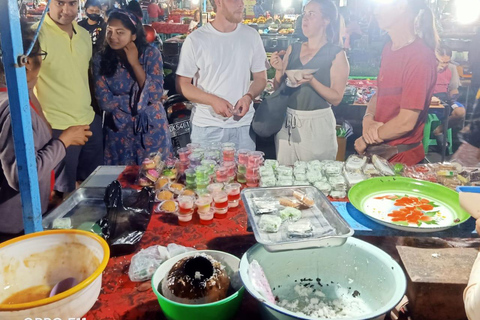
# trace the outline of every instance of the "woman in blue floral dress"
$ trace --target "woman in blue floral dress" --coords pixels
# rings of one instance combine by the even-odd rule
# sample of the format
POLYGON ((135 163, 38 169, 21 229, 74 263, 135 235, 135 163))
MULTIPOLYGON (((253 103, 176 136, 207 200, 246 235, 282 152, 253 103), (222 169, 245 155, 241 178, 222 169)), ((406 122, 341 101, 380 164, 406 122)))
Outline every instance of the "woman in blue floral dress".
POLYGON ((163 92, 163 70, 161 54, 158 49, 147 44, 142 24, 135 15, 123 10, 114 10, 109 16, 106 35, 105 49, 94 57, 95 95, 100 107, 105 113, 105 120, 104 125, 106 133, 105 142, 105 164, 110 165, 124 165, 141 164, 144 158, 153 152, 160 152, 164 158, 172 156, 172 147, 166 114, 161 99, 163 92))

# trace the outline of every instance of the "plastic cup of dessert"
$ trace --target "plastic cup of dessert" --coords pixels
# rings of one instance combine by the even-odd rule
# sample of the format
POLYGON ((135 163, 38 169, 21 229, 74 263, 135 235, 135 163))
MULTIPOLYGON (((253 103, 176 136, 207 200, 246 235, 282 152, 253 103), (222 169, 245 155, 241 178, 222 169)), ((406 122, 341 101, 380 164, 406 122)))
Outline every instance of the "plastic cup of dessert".
POLYGON ((259 181, 259 177, 257 176, 247 176, 246 179, 246 186, 249 187, 258 187, 259 181))
POLYGON ((195 201, 195 197, 193 196, 185 195, 181 195, 177 198, 179 209, 179 214, 188 214, 192 212, 194 208, 195 201))
POLYGON ((245 149, 241 149, 237 151, 238 164, 247 165, 248 163, 248 161, 250 150, 245 149))
POLYGON ((193 212, 192 212, 188 214, 179 214, 178 217, 178 224, 181 226, 185 226, 189 225, 192 221, 193 219, 193 212))
POLYGON ((214 192, 222 191, 224 187, 224 184, 222 183, 213 183, 209 185, 208 184, 207 190, 212 194, 216 193, 214 192))
POLYGON ((211 207, 212 199, 211 195, 207 194, 202 194, 204 195, 200 195, 198 199, 195 202, 196 207, 197 205, 197 212, 200 213, 207 213, 210 211, 211 207))
POLYGON ((251 167, 257 167, 261 165, 263 163, 264 159, 264 153, 260 151, 250 151, 248 155, 248 166, 251 167))
POLYGON ((222 182, 226 182, 227 180, 227 176, 228 170, 226 167, 222 166, 218 167, 217 166, 215 173, 216 171, 216 182, 220 183, 222 182))
POLYGON ((198 190, 199 189, 207 189, 207 187, 210 183, 210 179, 207 175, 207 177, 203 179, 198 179, 198 177, 195 181, 198 190))
POLYGON ((231 147, 224 147, 222 151, 223 157, 223 161, 235 161, 235 148, 231 147))
POLYGON ((200 224, 204 225, 208 225, 212 223, 213 221, 214 216, 215 212, 215 209, 211 207, 207 212, 198 212, 200 220, 200 224))

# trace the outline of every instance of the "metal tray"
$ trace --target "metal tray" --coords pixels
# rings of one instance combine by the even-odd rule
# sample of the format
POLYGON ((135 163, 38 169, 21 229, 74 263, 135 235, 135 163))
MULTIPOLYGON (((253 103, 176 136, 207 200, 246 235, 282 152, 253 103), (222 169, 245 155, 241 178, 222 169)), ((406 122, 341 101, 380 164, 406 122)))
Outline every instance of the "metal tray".
MULTIPOLYGON (((53 221, 58 218, 71 218, 73 228, 77 228, 84 223, 88 222, 93 224, 97 221, 105 216, 107 212, 104 200, 105 188, 99 188, 94 187, 90 188, 79 188, 66 199, 56 208, 44 217, 42 223, 44 229, 51 229, 53 221)), ((139 191, 132 189, 122 189, 124 204, 128 206, 136 198, 131 196, 139 191)))
POLYGON ((326 197, 317 188, 309 186, 297 186, 295 187, 283 187, 261 188, 243 189, 241 196, 251 225, 257 242, 261 243, 269 251, 275 251, 290 250, 320 247, 328 247, 339 246, 345 243, 348 237, 352 236, 354 232, 326 197), (321 230, 330 229, 330 233, 314 232, 313 237, 305 238, 289 238, 286 231, 287 227, 290 222, 286 221, 282 223, 282 225, 277 233, 268 233, 260 230, 258 225, 261 215, 256 214, 254 201, 263 198, 278 198, 285 197, 293 199, 293 191, 300 191, 304 193, 315 201, 315 205, 311 208, 302 210, 302 217, 300 221, 309 220, 316 230, 321 230))

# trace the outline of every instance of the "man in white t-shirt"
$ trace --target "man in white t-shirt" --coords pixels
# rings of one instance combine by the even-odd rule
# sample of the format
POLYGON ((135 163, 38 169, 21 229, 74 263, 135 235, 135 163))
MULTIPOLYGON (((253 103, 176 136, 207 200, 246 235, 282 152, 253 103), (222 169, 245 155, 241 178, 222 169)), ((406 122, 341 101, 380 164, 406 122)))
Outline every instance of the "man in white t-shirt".
POLYGON ((260 37, 256 30, 240 23, 243 18, 244 5, 243 0, 211 0, 216 16, 214 21, 196 30, 187 37, 182 47, 179 65, 177 71, 177 90, 189 100, 195 103, 192 124, 191 140, 195 143, 222 142, 234 142, 239 149, 255 150, 255 141, 250 129, 250 125, 254 115, 253 99, 262 93, 266 85, 266 71, 267 65, 266 54, 260 37), (253 74, 253 83, 249 82, 253 74))

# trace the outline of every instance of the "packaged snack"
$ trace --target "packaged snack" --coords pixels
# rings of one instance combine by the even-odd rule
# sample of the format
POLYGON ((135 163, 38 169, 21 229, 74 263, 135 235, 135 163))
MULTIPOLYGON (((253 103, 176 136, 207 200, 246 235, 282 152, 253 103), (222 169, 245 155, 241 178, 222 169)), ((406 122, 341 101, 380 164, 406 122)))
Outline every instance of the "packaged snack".
POLYGON ((299 210, 295 208, 290 207, 286 207, 286 208, 282 210, 279 212, 279 216, 282 220, 283 221, 289 220, 292 221, 296 221, 300 220, 302 216, 302 212, 299 210))
POLYGON ((325 174, 329 177, 337 176, 341 174, 342 170, 339 166, 334 164, 335 163, 328 163, 330 164, 326 164, 324 168, 325 172, 325 174))
POLYGON ((307 170, 314 171, 323 171, 324 165, 318 160, 314 160, 307 163, 307 170))
POLYGON ((362 172, 367 162, 367 157, 362 157, 355 155, 350 155, 346 161, 345 166, 346 171, 349 172, 355 173, 356 172, 362 172))
POLYGON ((307 169, 307 162, 301 161, 296 161, 294 164, 294 170, 296 169, 302 171, 306 171, 307 169))
POLYGON ((369 163, 367 163, 364 169, 364 174, 370 177, 377 177, 382 176, 381 174, 376 168, 373 164, 369 163))
POLYGON ((274 199, 266 200, 255 199, 253 202, 253 206, 255 214, 257 215, 270 214, 274 214, 278 213, 278 203, 279 202, 274 199))
POLYGON ((161 202, 158 206, 156 212, 172 213, 176 213, 178 209, 178 207, 177 203, 173 200, 168 200, 161 202))
POLYGON ((174 197, 174 193, 168 190, 158 190, 156 193, 156 200, 160 202, 163 201, 168 200, 172 200, 174 197))
POLYGON ((278 200, 280 205, 287 207, 291 207, 296 208, 300 206, 300 203, 296 201, 286 198, 281 198, 278 200))
POLYGON ((279 229, 282 223, 282 219, 278 216, 266 214, 262 215, 258 223, 259 229, 265 232, 274 233, 278 232, 279 229))
POLYGON ((326 182, 320 181, 322 182, 318 182, 314 183, 314 186, 318 189, 326 196, 328 196, 330 193, 332 189, 332 186, 327 182, 326 182))
POLYGON ((372 158, 372 162, 379 172, 380 171, 383 175, 388 176, 393 176, 396 174, 395 173, 390 164, 387 160, 376 155, 373 155, 372 158))
POLYGON ((293 192, 293 196, 299 201, 303 204, 308 207, 311 207, 315 205, 315 204, 314 200, 309 197, 303 192, 296 190, 293 192))
POLYGON ((278 166, 276 170, 278 178, 279 177, 287 177, 291 178, 293 174, 293 170, 291 167, 283 166, 278 166))
POLYGON ((363 181, 367 179, 367 175, 366 177, 361 171, 359 172, 349 172, 345 170, 344 174, 348 184, 351 187, 358 183, 363 181))
POLYGON ((151 181, 152 183, 156 182, 159 177, 159 175, 156 169, 150 169, 148 170, 143 172, 143 173, 147 179, 151 181))
POLYGON ((260 187, 274 187, 277 183, 277 179, 273 176, 271 177, 261 177, 260 182, 260 187))
POLYGON ((332 187, 333 190, 345 190, 346 188, 347 187, 345 178, 341 175, 337 175, 339 176, 333 176, 328 179, 329 183, 332 187))
POLYGON ((297 221, 299 222, 292 223, 287 226, 287 236, 291 238, 307 238, 313 236, 313 225, 308 221, 297 221))
POLYGON ((290 177, 279 176, 277 180, 277 186, 292 186, 293 184, 293 179, 290 177))
MULTIPOLYGON (((300 181, 307 181, 307 176, 305 172, 303 173, 296 173, 294 174, 295 178, 295 180, 300 181)), ((307 184, 308 186, 308 183, 307 184)))
POLYGON ((278 161, 276 160, 267 159, 265 160, 264 161, 264 166, 266 167, 270 167, 275 170, 276 170, 276 169, 279 165, 278 161))
POLYGON ((275 177, 275 173, 272 167, 267 166, 263 166, 259 168, 259 172, 261 177, 275 177))
POLYGON ((309 184, 313 184, 316 182, 323 181, 327 182, 327 178, 322 175, 321 171, 315 170, 311 170, 309 169, 306 174, 307 178, 307 180, 311 183, 309 184))
POLYGON ((330 196, 335 199, 342 199, 346 197, 347 196, 346 191, 342 191, 334 190, 332 192, 331 190, 330 196))

